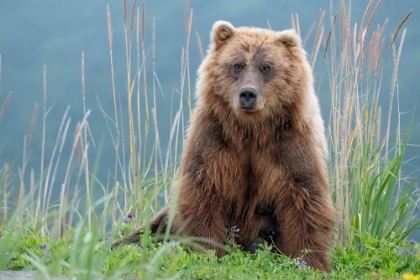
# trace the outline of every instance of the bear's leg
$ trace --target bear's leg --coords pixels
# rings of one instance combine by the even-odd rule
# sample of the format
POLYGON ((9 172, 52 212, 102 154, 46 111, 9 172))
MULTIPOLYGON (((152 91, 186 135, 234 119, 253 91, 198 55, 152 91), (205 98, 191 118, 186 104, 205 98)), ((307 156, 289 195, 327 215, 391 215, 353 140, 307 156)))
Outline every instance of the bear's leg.
MULTIPOLYGON (((291 257, 300 257, 304 255, 303 260, 311 267, 324 271, 330 271, 329 254, 332 246, 334 227, 334 209, 328 179, 326 163, 326 151, 323 140, 308 128, 305 133, 292 129, 282 131, 272 153, 273 160, 279 168, 278 174, 281 174, 281 178, 277 179, 279 185, 272 188, 278 191, 275 195, 276 205, 275 216, 277 217, 280 230, 276 243, 281 252, 291 257), (306 249, 312 252, 305 254, 301 252, 306 249)), ((277 182, 272 177, 272 182, 277 182)))
POLYGON ((179 235, 183 235, 195 238, 188 246, 195 249, 203 252, 207 250, 214 250, 218 258, 226 254, 222 246, 226 241, 228 235, 225 218, 224 209, 216 195, 212 193, 207 194, 201 190, 197 189, 189 189, 188 193, 183 193, 181 191, 177 205, 177 214, 174 218, 175 232, 179 235))
POLYGON ((323 271, 330 271, 329 257, 332 241, 332 235, 334 227, 333 212, 328 199, 322 199, 328 194, 321 192, 317 192, 313 190, 308 191, 305 187, 295 185, 288 189, 288 195, 284 198, 276 212, 276 216, 279 217, 280 230, 280 234, 275 243, 282 253, 293 258, 302 257, 306 264, 313 268, 323 271), (308 253, 302 252, 307 249, 308 253))
POLYGON ((244 183, 243 176, 243 165, 238 155, 230 146, 230 141, 224 138, 223 126, 213 113, 204 112, 200 110, 194 113, 196 117, 193 116, 189 132, 184 149, 183 157, 180 168, 179 184, 175 188, 176 200, 176 210, 173 229, 176 234, 202 239, 202 241, 197 243, 206 249, 215 250, 218 257, 222 257, 225 253, 221 246, 226 242, 230 225, 230 219, 232 208, 232 200, 236 199, 244 183))
MULTIPOLYGON (((149 226, 152 233, 153 234, 159 234, 157 235, 164 233, 166 230, 168 220, 169 210, 169 206, 166 206, 166 207, 156 214, 149 222, 149 226)), ((113 249, 122 244, 127 244, 138 243, 140 240, 140 236, 142 233, 146 228, 144 225, 133 232, 129 235, 118 241, 113 243, 111 246, 112 250, 113 249)), ((162 241, 162 238, 157 237, 159 241, 162 241)))

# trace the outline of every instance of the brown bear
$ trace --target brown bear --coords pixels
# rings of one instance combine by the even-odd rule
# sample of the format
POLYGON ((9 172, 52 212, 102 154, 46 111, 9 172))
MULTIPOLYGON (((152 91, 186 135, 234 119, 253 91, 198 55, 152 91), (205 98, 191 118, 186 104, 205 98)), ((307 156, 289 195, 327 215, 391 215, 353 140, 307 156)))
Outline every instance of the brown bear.
MULTIPOLYGON (((211 30, 211 44, 206 57, 199 68, 196 92, 196 106, 192 114, 181 161, 179 179, 173 188, 174 204, 171 233, 204 238, 210 241, 202 243, 205 248, 215 250, 218 257, 224 256, 223 247, 216 245, 225 243, 231 227, 237 228, 235 241, 246 249, 254 250, 260 239, 273 239, 275 249, 290 257, 302 257, 313 268, 330 271, 329 255, 332 244, 334 227, 334 210, 327 175, 327 148, 323 122, 317 98, 314 92, 312 72, 299 37, 293 30, 276 31, 246 27, 235 28, 229 22, 217 21, 211 30)), ((152 232, 166 228, 170 206, 166 206, 151 222, 152 232)), ((141 228, 130 236, 113 244, 138 242, 141 228)))

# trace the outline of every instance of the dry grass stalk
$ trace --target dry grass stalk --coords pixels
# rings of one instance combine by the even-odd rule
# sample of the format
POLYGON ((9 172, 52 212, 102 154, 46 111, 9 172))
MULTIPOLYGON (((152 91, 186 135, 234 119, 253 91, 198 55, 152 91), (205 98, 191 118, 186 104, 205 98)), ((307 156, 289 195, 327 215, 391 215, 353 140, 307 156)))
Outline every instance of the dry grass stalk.
POLYGON ((44 191, 42 209, 43 212, 47 211, 51 201, 52 193, 59 166, 65 143, 67 138, 71 120, 68 116, 70 108, 69 105, 65 111, 62 118, 52 152, 48 166, 44 186, 43 185, 44 191))
POLYGON ((184 10, 185 28, 185 35, 187 39, 189 36, 191 26, 190 23, 190 17, 189 6, 189 2, 190 1, 186 0, 184 2, 184 10))
MULTIPOLYGON (((375 18, 377 12, 383 1, 384 0, 379 0, 374 9, 371 15, 370 15, 368 24, 366 26, 366 30, 370 30, 370 27, 374 18, 375 18)), ((374 2, 374 0, 371 0, 371 2, 374 2)))
MULTIPOLYGON (((342 52, 345 48, 345 39, 350 37, 348 36, 350 35, 348 31, 349 29, 350 21, 348 17, 347 12, 345 5, 345 1, 343 0, 341 2, 341 18, 340 41, 340 49, 342 52)), ((331 1, 331 6, 332 4, 332 0, 331 1)))
POLYGON ((397 28, 397 29, 393 35, 391 40, 390 47, 388 51, 388 55, 391 49, 394 45, 394 43, 398 35, 398 34, 402 27, 408 19, 412 13, 413 11, 414 10, 410 10, 400 23, 397 28))
POLYGON ((185 22, 185 32, 186 36, 185 51, 185 61, 187 80, 186 87, 187 85, 187 101, 189 110, 189 114, 191 117, 192 111, 192 106, 193 108, 192 101, 191 80, 190 74, 189 55, 189 50, 190 36, 193 16, 193 12, 191 9, 189 12, 189 4, 188 0, 185 0, 185 17, 186 15, 185 22))
MULTIPOLYGON (((138 165, 136 161, 136 141, 137 135, 135 132, 134 118, 133 107, 133 96, 136 79, 131 77, 132 76, 131 72, 132 68, 131 64, 132 60, 132 35, 135 18, 136 3, 134 0, 131 12, 130 26, 130 30, 127 30, 125 22, 124 27, 126 63, 126 82, 128 106, 127 114, 128 118, 129 134, 129 148, 131 157, 130 158, 131 166, 129 169, 129 174, 135 174, 135 171, 138 165)), ((122 158, 122 162, 121 173, 123 177, 124 184, 124 188, 126 191, 129 189, 126 178, 127 172, 125 156, 125 139, 123 121, 124 117, 121 109, 122 105, 120 101, 121 126, 122 158)))
POLYGON ((298 35, 300 37, 301 37, 300 26, 298 14, 293 15, 292 13, 291 17, 291 21, 292 29, 294 29, 298 35))
POLYGON ((336 21, 337 15, 334 15, 332 18, 330 25, 330 30, 329 30, 327 38, 325 44, 324 49, 324 53, 323 58, 325 62, 326 54, 327 56, 328 47, 330 43, 332 31, 336 21))
POLYGON ((126 26, 127 16, 127 10, 126 6, 127 6, 126 0, 123 0, 123 8, 124 22, 124 26, 126 26))
POLYGON ((203 61, 204 59, 204 53, 201 40, 198 31, 196 31, 196 37, 199 53, 200 57, 200 61, 203 61))
MULTIPOLYGON (((66 200, 68 196, 68 192, 69 190, 72 171, 72 168, 74 164, 74 160, 76 155, 78 146, 81 145, 83 146, 83 153, 86 153, 88 146, 83 144, 83 132, 87 124, 87 120, 91 112, 92 111, 88 110, 87 111, 82 120, 76 127, 75 132, 75 136, 73 140, 72 147, 67 165, 63 182, 61 185, 60 197, 59 198, 60 204, 58 213, 59 215, 59 221, 63 218, 65 214, 65 206, 67 205, 66 200), (82 141, 82 144, 79 142, 82 141)), ((86 162, 82 160, 82 162, 78 167, 83 168, 86 162)), ((78 189, 78 179, 75 183, 75 191, 79 190, 78 189)), ((60 237, 62 233, 59 228, 58 235, 60 237)))
POLYGON ((135 13, 136 7, 136 0, 134 0, 133 3, 132 7, 131 20, 130 27, 130 31, 132 31, 134 26, 135 13))
POLYGON ((7 96, 6 97, 5 101, 4 101, 2 106, 0 110, 0 122, 1 122, 7 107, 10 101, 12 92, 9 92, 7 96))
MULTIPOLYGON (((360 25, 361 27, 364 26, 370 10, 372 6, 375 1, 376 0, 369 0, 368 4, 364 12, 360 25)), ((359 33, 363 32, 361 31, 363 30, 359 30, 359 33)), ((376 8, 380 7, 377 4, 376 8)), ((371 17, 370 17, 371 19, 373 18, 371 17)))
POLYGON ((317 30, 315 37, 315 40, 313 48, 310 59, 310 64, 312 68, 314 68, 318 54, 319 49, 322 41, 322 39, 324 36, 324 25, 323 27, 325 15, 325 11, 324 11, 320 13, 320 18, 317 30))
MULTIPOLYGON (((315 29, 316 23, 317 22, 313 22, 305 36, 304 40, 302 42, 302 47, 305 47, 306 44, 309 39, 310 35, 311 34, 312 34, 314 27, 315 29)), ((319 28, 319 25, 318 26, 319 28)), ((315 48, 315 45, 314 46, 315 48)))
POLYGON ((4 164, 3 166, 1 182, 3 188, 2 197, 3 202, 2 203, 3 206, 0 212, 1 213, 2 213, 3 218, 1 218, 0 222, 0 226, 3 226, 6 221, 8 220, 9 198, 12 193, 12 191, 8 191, 10 185, 9 178, 10 167, 8 164, 4 164))
MULTIPOLYGON (((406 31, 406 29, 404 29, 399 46, 398 51, 395 50, 395 39, 391 47, 393 56, 393 64, 394 64, 391 81, 390 105, 389 107, 388 114, 386 137, 387 140, 385 149, 387 155, 388 154, 389 140, 389 136, 391 132, 391 119, 393 104, 394 95, 397 90, 398 72, 398 68, 401 56, 402 48, 405 37, 406 31)), ((399 28, 401 28, 400 25, 399 28)))
MULTIPOLYGON (((42 140, 40 170, 40 176, 39 181, 40 181, 39 185, 43 187, 44 173, 44 167, 45 151, 46 129, 47 123, 46 121, 49 110, 47 110, 47 72, 46 65, 44 62, 43 73, 43 109, 42 132, 42 140)), ((42 189, 40 186, 39 190, 38 195, 37 213, 43 209, 40 208, 41 204, 41 195, 42 189)), ((47 228, 44 223, 42 227, 41 232, 42 235, 46 235, 47 231, 47 228)), ((41 212, 39 214, 41 217, 41 221, 43 221, 47 218, 43 215, 46 214, 41 212)))
POLYGON ((33 110, 32 114, 30 127, 28 135, 28 145, 29 145, 33 136, 35 129, 37 116, 38 114, 38 103, 36 103, 33 110))
MULTIPOLYGON (((83 127, 81 142, 79 141, 80 144, 78 146, 79 152, 82 156, 80 161, 81 165, 79 165, 84 167, 84 181, 86 189, 87 200, 88 208, 88 228, 91 229, 92 223, 92 219, 91 215, 92 211, 92 199, 90 186, 89 181, 89 166, 87 158, 88 140, 87 136, 88 132, 88 123, 83 127)), ((86 95, 85 72, 85 56, 83 51, 81 57, 81 76, 82 96, 83 114, 85 115, 87 114, 86 103, 86 95)), ((79 181, 79 178, 76 180, 79 181)))
MULTIPOLYGON (((112 90, 114 109, 114 123, 116 124, 118 123, 117 104, 116 98, 115 77, 114 73, 113 54, 113 43, 112 45, 113 39, 113 35, 111 19, 111 15, 109 5, 106 6, 107 12, 107 26, 108 34, 109 52, 110 56, 111 72, 112 90)), ((116 127, 117 129, 117 134, 119 134, 118 131, 118 127, 116 127)))
MULTIPOLYGON (((163 168, 162 163, 161 151, 159 131, 158 124, 157 112, 156 89, 156 83, 158 82, 157 77, 155 66, 155 58, 156 40, 155 42, 156 34, 156 25, 155 18, 153 18, 152 33, 152 62, 153 82, 152 87, 153 85, 153 101, 152 116, 154 129, 155 133, 154 156, 154 170, 155 174, 159 174, 161 168, 163 168), (158 160, 160 163, 160 169, 158 164, 158 160)), ((159 180, 158 176, 154 176, 154 187, 156 192, 160 191, 159 190, 159 180)), ((155 203, 158 203, 156 195, 155 197, 155 203)))
MULTIPOLYGON (((137 73, 136 77, 137 81, 137 90, 136 95, 137 101, 136 106, 137 104, 137 130, 140 134, 141 130, 142 132, 141 114, 140 97, 141 99, 140 84, 140 83, 142 75, 142 69, 140 60, 141 56, 140 47, 140 9, 138 6, 137 10, 136 31, 136 45, 137 67, 137 73)), ((134 163, 137 170, 141 170, 142 142, 142 137, 138 137, 138 153, 134 163)), ((136 177, 137 179, 137 175, 135 172, 136 177)))
POLYGON ((142 9, 141 24, 142 43, 144 43, 145 33, 145 5, 143 1, 142 5, 142 9))

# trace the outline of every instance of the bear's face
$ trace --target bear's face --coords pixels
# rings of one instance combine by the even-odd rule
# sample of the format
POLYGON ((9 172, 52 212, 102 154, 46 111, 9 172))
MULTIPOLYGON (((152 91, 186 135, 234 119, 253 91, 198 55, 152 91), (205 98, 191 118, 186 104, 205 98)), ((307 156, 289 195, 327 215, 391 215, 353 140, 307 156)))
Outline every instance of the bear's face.
POLYGON ((202 70, 210 75, 212 93, 221 97, 233 110, 237 116, 256 119, 257 115, 263 118, 274 113, 285 112, 299 100, 297 93, 302 93, 302 86, 306 86, 309 78, 305 76, 308 71, 302 67, 307 67, 305 53, 301 47, 300 39, 294 31, 290 30, 278 32, 263 29, 242 27, 236 29, 228 22, 219 21, 214 24, 211 34, 212 44, 202 70))

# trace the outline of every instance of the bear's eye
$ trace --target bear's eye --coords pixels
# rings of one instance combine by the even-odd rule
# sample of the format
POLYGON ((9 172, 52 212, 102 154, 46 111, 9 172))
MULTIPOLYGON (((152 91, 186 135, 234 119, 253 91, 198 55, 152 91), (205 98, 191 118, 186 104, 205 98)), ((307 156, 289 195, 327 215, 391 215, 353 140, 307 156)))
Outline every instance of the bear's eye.
POLYGON ((241 64, 237 64, 239 63, 233 65, 234 72, 235 71, 237 73, 238 73, 243 69, 243 65, 241 64))
POLYGON ((264 73, 269 73, 271 71, 271 67, 269 65, 265 65, 261 67, 261 71, 264 73))

